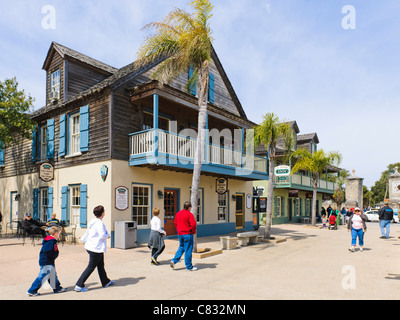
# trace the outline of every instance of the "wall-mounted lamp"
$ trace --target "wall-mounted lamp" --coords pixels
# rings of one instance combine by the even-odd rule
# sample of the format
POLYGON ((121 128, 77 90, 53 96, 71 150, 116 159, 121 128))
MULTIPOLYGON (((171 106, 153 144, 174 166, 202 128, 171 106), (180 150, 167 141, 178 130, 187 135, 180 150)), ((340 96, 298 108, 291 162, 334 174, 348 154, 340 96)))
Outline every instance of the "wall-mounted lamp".
POLYGON ((158 195, 159 199, 163 199, 164 195, 162 191, 160 190, 158 190, 158 195))
POLYGON ((236 201, 236 195, 232 195, 232 200, 235 201, 236 201))
POLYGON ((18 195, 15 195, 15 201, 19 201, 20 199, 20 194, 16 194, 18 195))

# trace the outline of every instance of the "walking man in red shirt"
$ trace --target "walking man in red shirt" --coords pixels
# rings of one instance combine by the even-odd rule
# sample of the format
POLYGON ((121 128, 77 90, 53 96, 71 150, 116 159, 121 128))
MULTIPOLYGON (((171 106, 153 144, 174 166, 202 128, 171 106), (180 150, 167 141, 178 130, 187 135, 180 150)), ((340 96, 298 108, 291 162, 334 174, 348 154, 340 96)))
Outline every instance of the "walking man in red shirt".
POLYGON ((185 263, 187 271, 195 271, 198 269, 192 265, 193 236, 196 232, 197 225, 193 215, 190 211, 192 207, 190 200, 184 203, 184 209, 178 212, 175 217, 175 225, 177 230, 179 241, 179 247, 174 257, 170 263, 171 268, 174 268, 175 264, 179 262, 183 254, 185 254, 185 263))

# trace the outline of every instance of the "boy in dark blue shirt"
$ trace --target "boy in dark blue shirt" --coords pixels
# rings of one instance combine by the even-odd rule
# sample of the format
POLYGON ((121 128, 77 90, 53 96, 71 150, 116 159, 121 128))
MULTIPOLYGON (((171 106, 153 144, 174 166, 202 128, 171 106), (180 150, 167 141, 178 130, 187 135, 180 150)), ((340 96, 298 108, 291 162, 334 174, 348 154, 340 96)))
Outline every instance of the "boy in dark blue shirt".
POLYGON ((30 296, 35 296, 39 295, 38 291, 45 282, 49 281, 50 285, 53 289, 53 292, 56 293, 65 292, 66 288, 62 288, 57 276, 55 269, 55 260, 59 254, 57 243, 61 231, 59 227, 52 227, 48 229, 49 236, 43 239, 42 248, 40 252, 39 259, 40 271, 38 276, 32 284, 30 288, 27 293, 30 296))

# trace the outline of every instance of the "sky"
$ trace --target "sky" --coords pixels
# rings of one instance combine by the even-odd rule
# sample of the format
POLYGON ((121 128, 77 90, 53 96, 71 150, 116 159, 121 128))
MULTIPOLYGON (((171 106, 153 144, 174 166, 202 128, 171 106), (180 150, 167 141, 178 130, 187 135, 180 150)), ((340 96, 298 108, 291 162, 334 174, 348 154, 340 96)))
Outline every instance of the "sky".
MULTIPOLYGON (((211 21, 215 50, 249 119, 258 124, 267 112, 274 112, 281 120, 297 122, 301 134, 317 132, 320 142, 319 147, 327 152, 338 151, 344 157, 339 167, 356 171, 356 175, 364 179, 364 185, 371 187, 390 163, 400 162, 399 130, 400 122, 400 1, 395 0, 213 0, 213 17, 211 21)), ((45 106, 45 72, 42 68, 50 43, 54 41, 115 67, 120 68, 136 60, 136 53, 146 34, 142 29, 147 23, 160 20, 176 7, 190 11, 189 0, 65 0, 61 1, 43 0, 0 0, 0 81, 13 77, 17 78, 20 88, 35 98, 34 109, 45 106)))

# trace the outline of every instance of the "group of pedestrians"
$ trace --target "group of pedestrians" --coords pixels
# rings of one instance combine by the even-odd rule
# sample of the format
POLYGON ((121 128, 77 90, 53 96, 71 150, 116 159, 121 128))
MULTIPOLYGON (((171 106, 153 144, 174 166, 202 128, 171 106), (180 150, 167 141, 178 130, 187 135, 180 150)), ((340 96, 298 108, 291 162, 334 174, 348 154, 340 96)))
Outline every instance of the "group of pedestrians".
MULTIPOLYGON (((361 211, 358 207, 354 209, 354 212, 349 218, 347 227, 349 232, 351 232, 352 239, 351 246, 349 249, 350 252, 355 252, 355 248, 357 243, 357 237, 359 242, 360 251, 363 251, 364 241, 364 236, 367 229, 366 223, 368 219, 367 215, 361 211)), ((385 203, 384 207, 381 208, 378 213, 379 217, 381 233, 381 239, 388 239, 390 234, 390 224, 393 219, 394 212, 392 208, 390 208, 388 203, 385 203)))
MULTIPOLYGON (((103 206, 97 206, 93 211, 95 216, 88 225, 88 229, 81 239, 85 244, 85 248, 89 255, 89 264, 76 283, 74 290, 78 292, 85 292, 88 290, 85 286, 85 282, 97 267, 101 283, 103 287, 108 287, 116 283, 108 278, 104 266, 104 254, 106 251, 106 240, 110 237, 102 220, 106 214, 103 206)), ((42 248, 39 254, 39 263, 40 269, 38 277, 36 278, 27 292, 28 296, 35 296, 39 295, 38 290, 48 281, 54 293, 61 293, 67 290, 60 285, 55 268, 55 260, 59 254, 57 243, 62 229, 54 224, 47 231, 48 235, 43 239, 42 248)), ((56 220, 53 216, 53 223, 55 224, 56 220)))
MULTIPOLYGON (((93 212, 95 217, 91 220, 85 233, 81 239, 89 256, 89 261, 88 265, 79 278, 75 285, 74 290, 77 292, 87 292, 88 290, 85 286, 86 281, 96 268, 97 268, 101 283, 104 288, 114 285, 115 281, 108 278, 104 265, 104 256, 107 246, 106 240, 110 238, 110 236, 103 221, 105 214, 105 208, 101 205, 94 208, 93 212)), ((55 293, 61 293, 66 291, 59 282, 55 268, 55 261, 59 254, 57 243, 62 229, 58 226, 54 225, 47 230, 47 234, 44 237, 41 250, 39 254, 39 263, 40 269, 38 277, 36 278, 27 292, 28 296, 35 296, 39 295, 38 291, 47 281, 55 293)), ((170 267, 174 269, 175 265, 179 262, 183 254, 185 255, 184 261, 188 271, 195 271, 198 269, 192 265, 192 255, 194 240, 194 234, 196 234, 197 224, 192 213, 190 211, 192 207, 190 201, 185 201, 183 209, 176 214, 175 219, 175 226, 177 230, 179 241, 179 247, 174 257, 170 263, 170 267)), ((153 211, 153 217, 151 221, 151 231, 148 246, 151 250, 151 264, 155 265, 159 265, 158 258, 165 248, 164 237, 166 233, 161 227, 161 221, 158 216, 161 210, 155 208, 153 211)), ((31 215, 27 216, 27 220, 30 221, 31 215)))

